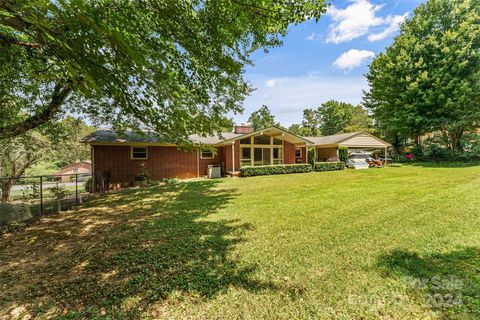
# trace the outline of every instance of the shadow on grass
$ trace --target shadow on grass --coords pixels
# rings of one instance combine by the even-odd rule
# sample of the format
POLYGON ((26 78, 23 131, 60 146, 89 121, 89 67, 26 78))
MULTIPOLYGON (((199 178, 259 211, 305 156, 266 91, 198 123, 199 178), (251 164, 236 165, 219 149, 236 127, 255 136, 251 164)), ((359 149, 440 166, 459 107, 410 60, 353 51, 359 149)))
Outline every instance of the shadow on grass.
POLYGON ((464 249, 447 253, 441 253, 422 256, 416 253, 398 250, 379 258, 379 266, 386 276, 403 276, 408 293, 420 300, 419 304, 443 314, 444 318, 480 319, 480 249, 475 247, 469 247, 464 249))
POLYGON ((0 311, 0 316, 30 315, 60 316, 71 318, 92 318, 101 316, 113 318, 139 318, 145 312, 151 312, 152 307, 185 299, 196 300, 208 299, 233 287, 239 287, 249 291, 284 290, 272 284, 251 279, 256 265, 240 261, 230 254, 235 245, 244 240, 243 233, 252 226, 236 220, 221 220, 213 216, 236 196, 235 190, 215 189, 216 181, 201 181, 177 184, 173 186, 125 191, 92 201, 76 211, 48 218, 42 223, 0 240, 0 311))

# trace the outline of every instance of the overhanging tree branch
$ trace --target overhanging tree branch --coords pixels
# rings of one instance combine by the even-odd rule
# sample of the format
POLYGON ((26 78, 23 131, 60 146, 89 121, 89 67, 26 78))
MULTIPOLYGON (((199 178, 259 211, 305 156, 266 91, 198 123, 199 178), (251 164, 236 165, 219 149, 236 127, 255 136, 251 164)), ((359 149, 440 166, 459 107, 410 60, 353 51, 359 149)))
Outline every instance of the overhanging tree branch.
POLYGON ((38 43, 21 41, 14 37, 11 37, 4 34, 0 34, 0 41, 4 41, 11 44, 25 47, 30 48, 36 49, 40 49, 41 48, 41 44, 38 43))
POLYGON ((20 122, 9 125, 10 126, 0 127, 0 139, 12 138, 46 123, 52 119, 55 115, 61 111, 62 105, 74 88, 73 82, 71 81, 56 83, 50 103, 40 112, 20 122))

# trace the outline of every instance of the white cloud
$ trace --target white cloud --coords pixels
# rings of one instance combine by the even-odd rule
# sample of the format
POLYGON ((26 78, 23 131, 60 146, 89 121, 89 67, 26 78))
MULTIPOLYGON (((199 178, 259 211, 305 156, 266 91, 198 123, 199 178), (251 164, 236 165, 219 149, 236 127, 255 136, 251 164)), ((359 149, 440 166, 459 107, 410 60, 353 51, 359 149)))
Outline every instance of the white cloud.
POLYGON ((389 26, 382 32, 368 35, 369 41, 375 41, 383 39, 388 36, 397 31, 400 23, 404 21, 408 13, 401 15, 390 15, 386 17, 377 16, 378 11, 383 8, 384 4, 373 5, 369 0, 351 0, 354 2, 343 9, 332 6, 327 12, 333 21, 329 28, 329 32, 326 39, 326 43, 333 43, 338 44, 343 42, 347 42, 370 33, 372 27, 389 26))
POLYGON ((271 88, 281 86, 284 80, 284 78, 274 78, 267 80, 265 83, 266 86, 271 88))
POLYGON ((400 27, 401 23, 405 21, 408 16, 408 12, 401 15, 390 15, 385 18, 385 21, 390 24, 389 25, 385 30, 379 33, 370 34, 368 37, 368 40, 373 42, 374 41, 382 40, 383 39, 398 31, 400 27))
POLYGON ((311 33, 308 37, 307 35, 306 40, 311 41, 322 40, 322 36, 318 34, 313 32, 314 33, 311 33))
POLYGON ((337 67, 344 70, 350 70, 363 64, 367 60, 374 57, 376 53, 366 50, 362 50, 352 49, 343 53, 337 58, 333 64, 333 66, 337 67))
POLYGON ((376 14, 384 5, 374 5, 368 0, 357 0, 344 9, 340 9, 333 6, 326 12, 334 22, 330 27, 329 33, 326 40, 327 43, 336 43, 336 44, 352 40, 368 33, 370 27, 381 25, 383 21, 382 17, 377 17, 376 14))
POLYGON ((293 77, 282 77, 282 86, 270 87, 266 85, 268 78, 261 76, 252 76, 249 80, 256 89, 245 99, 244 105, 245 109, 243 115, 232 115, 236 122, 246 122, 250 114, 257 109, 263 104, 267 105, 280 123, 285 126, 295 123, 301 122, 302 117, 302 113, 305 108, 317 107, 322 103, 331 99, 334 99, 354 104, 360 103, 363 95, 362 90, 368 90, 368 84, 362 75, 350 75, 322 76, 316 72, 311 72, 303 76, 293 77))

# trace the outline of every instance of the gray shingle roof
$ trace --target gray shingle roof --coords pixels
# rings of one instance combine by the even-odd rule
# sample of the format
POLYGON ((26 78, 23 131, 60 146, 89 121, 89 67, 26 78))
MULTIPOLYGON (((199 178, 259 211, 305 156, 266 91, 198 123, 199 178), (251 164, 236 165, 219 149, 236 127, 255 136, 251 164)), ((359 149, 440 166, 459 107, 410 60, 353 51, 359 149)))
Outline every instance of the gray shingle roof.
MULTIPOLYGON (((97 130, 80 140, 85 143, 148 143, 173 144, 173 142, 169 141, 164 137, 153 132, 145 132, 142 134, 130 131, 126 131, 121 133, 110 130, 97 130)), ((307 143, 312 143, 317 146, 324 145, 334 145, 360 134, 361 132, 352 132, 348 133, 345 133, 327 136, 315 137, 298 137, 298 138, 307 140, 307 143)), ((197 135, 190 135, 189 139, 192 143, 210 145, 215 145, 246 135, 227 132, 225 133, 221 133, 221 136, 215 135, 204 137, 197 135)), ((260 131, 267 131, 273 128, 271 128, 260 131)))
POLYGON ((361 132, 352 132, 348 133, 345 133, 333 135, 317 137, 303 137, 306 139, 311 141, 316 145, 325 145, 336 144, 344 140, 354 136, 360 133, 361 132))
MULTIPOLYGON (((160 143, 171 144, 172 142, 158 134, 153 132, 143 132, 143 134, 130 131, 118 132, 111 130, 96 130, 96 131, 84 137, 81 141, 85 143, 160 143)), ((190 135, 189 140, 193 143, 212 145, 217 144, 223 141, 242 135, 243 134, 227 133, 222 133, 220 138, 218 135, 203 137, 199 135, 190 135)))

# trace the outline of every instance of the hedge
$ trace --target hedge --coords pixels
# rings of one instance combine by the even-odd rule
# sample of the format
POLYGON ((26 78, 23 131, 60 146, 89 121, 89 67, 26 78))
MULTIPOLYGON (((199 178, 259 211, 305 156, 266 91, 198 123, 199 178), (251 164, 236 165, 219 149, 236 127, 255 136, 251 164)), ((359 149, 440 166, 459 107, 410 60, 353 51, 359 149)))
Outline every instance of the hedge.
POLYGON ((341 170, 345 169, 345 163, 340 161, 336 162, 316 162, 314 166, 314 171, 328 171, 341 170))
POLYGON ((244 177, 266 175, 282 174, 299 173, 304 173, 312 171, 312 166, 309 164, 293 164, 289 165, 278 165, 256 166, 246 166, 240 168, 240 176, 244 177))

